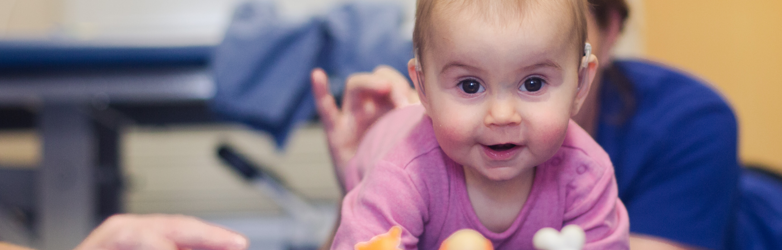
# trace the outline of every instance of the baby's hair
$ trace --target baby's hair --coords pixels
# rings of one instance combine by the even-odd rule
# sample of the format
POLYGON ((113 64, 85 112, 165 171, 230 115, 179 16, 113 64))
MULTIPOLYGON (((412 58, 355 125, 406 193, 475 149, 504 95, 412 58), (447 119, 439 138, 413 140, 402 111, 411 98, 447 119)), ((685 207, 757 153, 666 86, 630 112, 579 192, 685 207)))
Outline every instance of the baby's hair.
MULTIPOLYGON (((530 11, 534 11, 534 6, 550 0, 417 0, 415 23, 413 37, 414 52, 419 64, 423 63, 421 56, 426 47, 431 34, 432 22, 432 18, 433 14, 437 8, 456 9, 461 9, 468 8, 475 9, 479 16, 484 21, 492 22, 498 25, 512 25, 511 20, 517 20, 530 11)), ((584 54, 584 47, 587 37, 587 27, 586 14, 589 10, 586 0, 557 0, 557 4, 568 4, 570 12, 568 13, 573 21, 571 28, 575 34, 573 44, 579 56, 577 57, 580 65, 582 55, 584 54)))

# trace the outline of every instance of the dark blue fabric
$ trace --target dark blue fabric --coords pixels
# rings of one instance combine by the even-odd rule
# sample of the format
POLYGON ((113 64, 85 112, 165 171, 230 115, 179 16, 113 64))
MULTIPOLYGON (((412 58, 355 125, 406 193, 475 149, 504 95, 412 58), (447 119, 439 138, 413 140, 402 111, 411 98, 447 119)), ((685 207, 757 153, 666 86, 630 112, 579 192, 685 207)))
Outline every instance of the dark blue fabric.
POLYGON ((634 61, 619 61, 614 64, 632 83, 636 105, 633 115, 621 124, 617 120, 623 104, 619 90, 606 76, 601 95, 601 114, 596 140, 608 153, 615 167, 620 198, 627 207, 631 221, 631 232, 661 237, 698 247, 720 250, 727 241, 733 215, 737 207, 739 167, 737 156, 737 123, 732 111, 722 98, 714 91, 694 78, 665 67, 646 62, 634 61))
POLYGON ((782 178, 766 172, 750 169, 745 169, 742 174, 740 181, 741 199, 739 212, 737 218, 734 245, 731 249, 761 250, 766 249, 782 249, 782 178))
POLYGON ((243 122, 273 135, 279 147, 283 146, 288 135, 298 122, 311 118, 315 112, 309 77, 312 68, 323 67, 332 79, 332 90, 336 93, 341 93, 345 78, 351 73, 370 71, 379 64, 388 64, 405 73, 408 59, 412 58, 411 42, 399 35, 399 27, 402 22, 401 10, 394 4, 366 4, 356 3, 344 5, 331 11, 325 16, 298 23, 287 21, 277 15, 276 7, 270 2, 255 2, 242 5, 237 9, 223 41, 216 50, 213 61, 213 66, 217 90, 212 105, 213 109, 229 119, 243 122))
POLYGON ((160 47, 105 46, 99 46, 88 44, 42 41, 0 41, 0 72, 6 73, 18 70, 58 70, 78 68, 87 68, 98 69, 108 67, 171 66, 206 65, 214 47, 208 46, 160 47))

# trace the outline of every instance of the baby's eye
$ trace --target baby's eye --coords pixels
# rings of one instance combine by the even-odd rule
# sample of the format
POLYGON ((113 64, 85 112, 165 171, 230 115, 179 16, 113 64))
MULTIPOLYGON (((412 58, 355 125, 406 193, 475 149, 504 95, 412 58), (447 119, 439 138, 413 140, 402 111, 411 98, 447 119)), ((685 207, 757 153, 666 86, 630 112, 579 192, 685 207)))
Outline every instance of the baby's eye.
POLYGON ((543 86, 545 84, 545 80, 539 77, 531 77, 526 79, 525 79, 523 83, 520 87, 519 89, 522 91, 532 92, 536 92, 540 90, 543 86))
POLYGON ((458 84, 465 93, 472 94, 479 93, 485 91, 484 87, 476 80, 474 79, 467 79, 460 81, 458 84))

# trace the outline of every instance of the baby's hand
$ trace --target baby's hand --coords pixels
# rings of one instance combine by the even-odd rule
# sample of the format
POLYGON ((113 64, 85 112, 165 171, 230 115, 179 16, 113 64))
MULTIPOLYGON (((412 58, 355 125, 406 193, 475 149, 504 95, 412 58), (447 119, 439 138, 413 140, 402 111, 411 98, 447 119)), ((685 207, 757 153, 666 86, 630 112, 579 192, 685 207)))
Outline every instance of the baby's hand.
POLYGON ((442 243, 439 250, 493 250, 493 246, 491 242, 478 232, 470 229, 461 229, 450 236, 442 243))
POLYGON ((367 242, 362 242, 355 245, 355 250, 399 250, 401 242, 401 229, 397 226, 393 226, 387 233, 381 234, 374 237, 367 242))
POLYGON ((386 66, 378 66, 372 73, 358 73, 350 75, 347 79, 341 108, 337 106, 334 98, 330 91, 328 77, 323 69, 314 69, 311 74, 312 86, 317 108, 327 136, 329 148, 338 178, 340 182, 344 181, 342 170, 349 160, 353 157, 362 138, 370 126, 383 115, 396 108, 419 102, 416 92, 407 82, 407 78, 393 68, 386 66))
POLYGON ((533 237, 533 243, 535 247, 540 250, 582 250, 585 240, 585 233, 578 225, 569 225, 562 228, 561 234, 552 228, 544 228, 539 230, 533 237))

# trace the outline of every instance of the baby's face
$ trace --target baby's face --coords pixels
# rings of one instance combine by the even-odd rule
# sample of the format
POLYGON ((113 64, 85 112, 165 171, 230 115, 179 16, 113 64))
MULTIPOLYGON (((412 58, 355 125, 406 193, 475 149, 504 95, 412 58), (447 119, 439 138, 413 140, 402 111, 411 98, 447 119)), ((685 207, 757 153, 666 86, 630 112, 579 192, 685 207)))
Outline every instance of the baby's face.
POLYGON ((492 180, 509 180, 547 160, 554 155, 563 142, 578 90, 578 71, 580 55, 573 42, 575 35, 567 18, 562 18, 562 10, 548 10, 543 7, 531 15, 526 16, 519 25, 500 26, 468 14, 440 12, 433 17, 433 29, 422 55, 424 91, 421 95, 428 114, 432 119, 435 133, 440 146, 450 158, 492 180))

